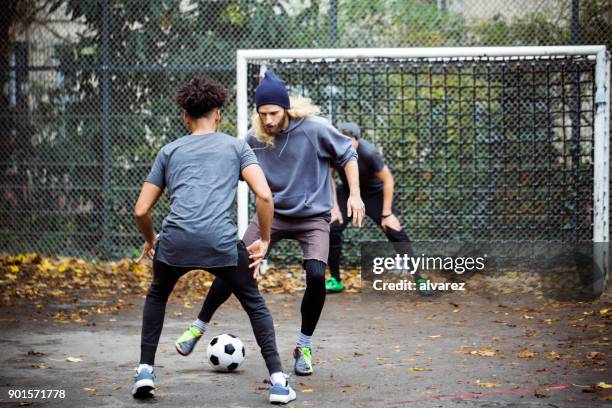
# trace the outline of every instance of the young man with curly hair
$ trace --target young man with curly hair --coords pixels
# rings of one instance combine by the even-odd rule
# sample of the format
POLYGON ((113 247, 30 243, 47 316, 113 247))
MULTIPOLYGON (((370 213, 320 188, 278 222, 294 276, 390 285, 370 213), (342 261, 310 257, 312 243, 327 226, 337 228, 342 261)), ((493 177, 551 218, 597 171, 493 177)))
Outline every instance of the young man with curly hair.
MULTIPOLYGON (((347 213, 355 225, 361 226, 365 212, 363 203, 360 197, 357 156, 349 138, 341 134, 325 119, 317 116, 318 108, 304 98, 289 98, 284 82, 275 76, 271 71, 267 71, 255 92, 256 111, 252 116, 253 128, 245 138, 255 152, 273 194, 275 207, 272 227, 270 247, 282 239, 294 239, 300 243, 303 253, 303 266, 306 272, 306 287, 301 306, 301 329, 294 352, 295 363, 294 370, 297 375, 312 375, 312 348, 311 339, 325 303, 325 269, 329 250, 330 212, 332 208, 332 182, 329 172, 330 166, 341 166, 345 171, 350 191, 347 201, 347 213)), ((215 279, 204 302, 200 316, 176 343, 177 350, 184 355, 189 354, 201 336, 217 308, 232 294, 228 285, 220 279, 215 279), (199 333, 194 336, 189 334, 194 327, 199 333)), ((245 244, 258 248, 260 252, 268 252, 267 244, 260 243, 263 231, 261 222, 254 216, 243 237, 245 244)))
POLYGON ((193 78, 181 89, 176 99, 183 111, 183 121, 191 133, 162 147, 144 184, 135 207, 136 222, 145 239, 144 251, 153 261, 153 279, 145 300, 141 342, 141 357, 132 393, 135 398, 152 397, 155 377, 153 366, 164 319, 166 303, 178 279, 191 270, 204 269, 216 276, 238 299, 248 315, 257 341, 271 377, 270 402, 286 403, 296 398, 282 371, 281 361, 277 350, 273 320, 258 289, 255 277, 270 241, 270 232, 274 209, 272 195, 256 157, 247 142, 217 131, 221 118, 221 110, 227 99, 227 91, 220 83, 204 78, 193 78), (236 195, 239 178, 245 180, 256 196, 257 219, 261 229, 260 239, 249 243, 248 248, 237 236, 237 230, 232 220, 231 206, 236 195), (165 188, 168 192, 171 204, 169 214, 165 217, 158 239, 154 232, 151 211, 165 188))

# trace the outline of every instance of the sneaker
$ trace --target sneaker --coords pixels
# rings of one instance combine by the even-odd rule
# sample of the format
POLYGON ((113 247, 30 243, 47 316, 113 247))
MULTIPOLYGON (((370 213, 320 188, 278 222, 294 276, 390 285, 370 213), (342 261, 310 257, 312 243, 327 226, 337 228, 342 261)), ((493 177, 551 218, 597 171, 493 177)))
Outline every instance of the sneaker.
POLYGON ((197 328, 192 326, 188 329, 176 340, 175 345, 177 352, 182 355, 185 356, 189 355, 193 350, 195 346, 200 339, 204 334, 197 328))
POLYGON ((342 281, 332 276, 326 283, 326 289, 328 292, 337 293, 342 292, 344 289, 344 285, 342 281))
POLYGON ((313 371, 312 364, 312 358, 311 349, 306 347, 296 347, 294 350, 295 365, 294 368, 296 375, 303 376, 307 376, 311 375, 313 371))
POLYGON ((285 375, 286 380, 284 386, 277 384, 272 384, 270 390, 269 399, 270 403, 275 404, 285 404, 292 401, 296 399, 296 393, 290 386, 288 380, 289 376, 285 375))
POLYGON ((421 289, 421 284, 426 285, 428 281, 427 279, 422 278, 418 278, 414 280, 417 288, 417 292, 422 296, 433 296, 434 294, 435 293, 431 290, 427 289, 421 289))
POLYGON ((150 398, 154 397, 154 391, 155 387, 154 382, 156 377, 154 372, 144 368, 137 371, 137 373, 134 377, 135 381, 132 391, 133 398, 141 399, 150 398))

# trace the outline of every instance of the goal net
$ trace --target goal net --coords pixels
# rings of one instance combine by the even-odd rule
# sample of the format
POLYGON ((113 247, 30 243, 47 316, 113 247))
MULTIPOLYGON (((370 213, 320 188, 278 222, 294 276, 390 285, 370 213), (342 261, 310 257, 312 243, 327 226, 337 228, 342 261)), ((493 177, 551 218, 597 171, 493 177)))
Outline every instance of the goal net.
MULTIPOLYGON (((399 211, 402 224, 412 241, 608 242, 609 64, 605 47, 534 47, 407 49, 254 50, 238 51, 238 127, 241 138, 247 132, 249 114, 254 107, 254 92, 263 69, 270 69, 287 82, 290 94, 309 97, 333 124, 349 121, 359 125, 363 137, 379 148, 395 180, 394 202, 399 211)), ((347 254, 356 254, 356 242, 385 239, 380 229, 369 220, 363 229, 349 228, 345 233, 347 254)), ((248 195, 243 185, 239 194, 239 227, 242 233, 254 207, 248 205, 248 195)), ((276 257, 292 255, 298 248, 281 247, 276 257)))

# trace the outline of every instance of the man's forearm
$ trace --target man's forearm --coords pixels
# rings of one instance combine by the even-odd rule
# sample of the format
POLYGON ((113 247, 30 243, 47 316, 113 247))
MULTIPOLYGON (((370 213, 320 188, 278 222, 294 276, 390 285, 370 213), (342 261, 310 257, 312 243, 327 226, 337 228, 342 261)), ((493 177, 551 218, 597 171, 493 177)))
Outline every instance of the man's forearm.
POLYGON ((148 212, 141 216, 137 216, 136 219, 137 226, 147 242, 153 243, 155 239, 155 231, 154 231, 152 218, 150 212, 148 212))
POLYGON ((389 177, 384 180, 383 185, 383 200, 382 215, 387 215, 392 213, 392 205, 394 189, 394 182, 393 178, 389 177))
POLYGON ((261 239, 265 241, 270 241, 271 237, 271 228, 273 217, 274 211, 274 207, 272 198, 266 198, 256 197, 256 210, 258 217, 260 229, 261 239))
POLYGON ((357 162, 356 160, 350 160, 344 165, 344 169, 349 186, 350 194, 352 196, 360 196, 359 177, 359 172, 357 162))

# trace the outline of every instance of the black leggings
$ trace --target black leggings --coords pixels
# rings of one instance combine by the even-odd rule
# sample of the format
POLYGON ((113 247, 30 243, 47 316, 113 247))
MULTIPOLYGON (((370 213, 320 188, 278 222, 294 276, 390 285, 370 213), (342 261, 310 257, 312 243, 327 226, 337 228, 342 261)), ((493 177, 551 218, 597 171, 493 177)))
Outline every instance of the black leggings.
MULTIPOLYGON (((342 234, 349 224, 350 220, 347 215, 347 208, 348 192, 343 188, 338 186, 337 191, 338 201, 343 219, 343 223, 335 222, 330 226, 330 248, 328 262, 332 276, 340 281, 340 262, 342 246, 342 234)), ((379 226, 381 226, 382 218, 383 194, 381 190, 380 192, 372 194, 366 194, 361 196, 365 206, 366 215, 379 226)), ((387 227, 387 231, 383 231, 390 242, 407 243, 411 243, 405 232, 401 229, 397 231, 387 227)), ((403 244, 403 246, 407 245, 408 256, 413 256, 412 248, 410 244, 403 244)), ((398 214, 395 206, 392 210, 394 214, 398 214)), ((413 275, 416 279, 421 276, 417 273, 413 275)))
MULTIPOLYGON (((301 329, 302 333, 309 336, 313 334, 321 314, 325 301, 326 292, 325 289, 325 263, 313 259, 309 259, 302 262, 306 272, 306 281, 307 287, 302 300, 301 309, 302 320, 301 329)), ((209 322, 217 309, 231 296, 232 292, 227 283, 219 279, 215 279, 204 302, 198 317, 201 321, 209 322)))
MULTIPOLYGON (((211 268, 205 269, 217 277, 213 282, 223 282, 228 289, 230 293, 234 293, 247 313, 254 333, 267 367, 270 373, 282 371, 281 361, 277 350, 273 320, 271 315, 252 275, 252 271, 248 268, 249 260, 245 245, 240 241, 238 245, 238 266, 211 268)), ((140 363, 154 365, 155 355, 163 325, 167 301, 178 279, 186 273, 197 268, 172 266, 154 259, 153 264, 153 280, 146 297, 143 314, 143 322, 141 342, 141 356, 140 363)))

